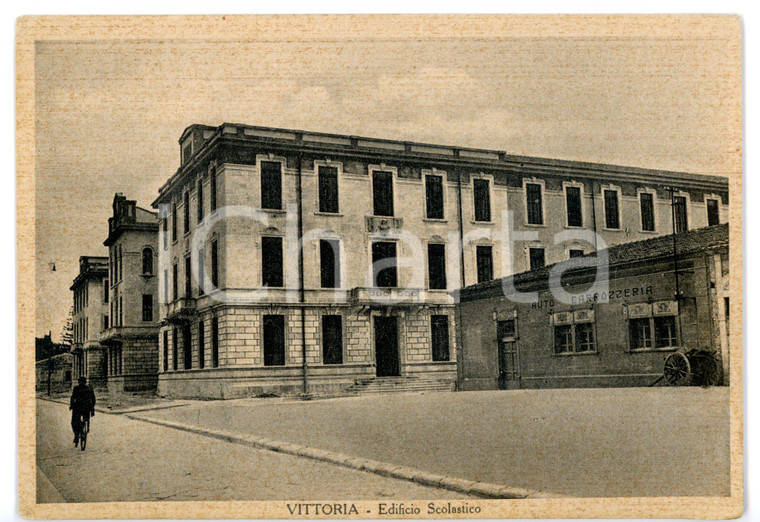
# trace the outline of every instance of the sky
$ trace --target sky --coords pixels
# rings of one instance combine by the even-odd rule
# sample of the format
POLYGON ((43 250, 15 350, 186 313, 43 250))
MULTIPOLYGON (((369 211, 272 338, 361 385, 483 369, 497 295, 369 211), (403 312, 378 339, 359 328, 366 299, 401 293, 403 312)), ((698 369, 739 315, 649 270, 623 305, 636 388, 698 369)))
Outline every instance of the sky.
POLYGON ((496 149, 511 153, 718 175, 736 175, 737 129, 731 125, 740 113, 738 49, 734 41, 705 37, 543 37, 425 38, 364 36, 359 30, 355 36, 286 39, 253 34, 241 39, 40 41, 35 45, 36 241, 37 336, 50 332, 58 339, 72 301, 69 288, 78 271, 79 255, 108 255, 104 244, 113 193, 119 192, 148 209, 161 185, 179 168, 179 136, 192 123, 214 125, 229 122, 496 149))

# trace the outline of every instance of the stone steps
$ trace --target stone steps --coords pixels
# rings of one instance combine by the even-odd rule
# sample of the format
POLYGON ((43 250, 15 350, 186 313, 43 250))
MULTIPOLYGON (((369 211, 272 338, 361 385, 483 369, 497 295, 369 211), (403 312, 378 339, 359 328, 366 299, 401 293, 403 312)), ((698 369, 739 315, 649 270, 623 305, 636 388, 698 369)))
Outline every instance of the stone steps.
POLYGON ((452 383, 445 382, 427 378, 409 377, 379 377, 374 379, 363 380, 356 383, 348 388, 347 392, 351 394, 375 394, 398 393, 423 392, 437 392, 452 391, 452 383))

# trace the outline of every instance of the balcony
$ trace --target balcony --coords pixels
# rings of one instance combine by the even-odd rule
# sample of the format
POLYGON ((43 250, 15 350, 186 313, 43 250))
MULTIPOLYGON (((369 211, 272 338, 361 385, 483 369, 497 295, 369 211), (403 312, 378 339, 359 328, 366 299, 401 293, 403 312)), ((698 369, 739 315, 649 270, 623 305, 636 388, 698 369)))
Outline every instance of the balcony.
POLYGON ((166 320, 171 323, 182 323, 190 320, 197 314, 197 309, 196 300, 192 298, 178 298, 166 305, 167 311, 166 320))
POLYGON ((418 288, 390 288, 368 287, 357 287, 352 289, 349 293, 348 299, 351 304, 362 305, 378 305, 383 306, 421 304, 424 302, 424 292, 418 288))

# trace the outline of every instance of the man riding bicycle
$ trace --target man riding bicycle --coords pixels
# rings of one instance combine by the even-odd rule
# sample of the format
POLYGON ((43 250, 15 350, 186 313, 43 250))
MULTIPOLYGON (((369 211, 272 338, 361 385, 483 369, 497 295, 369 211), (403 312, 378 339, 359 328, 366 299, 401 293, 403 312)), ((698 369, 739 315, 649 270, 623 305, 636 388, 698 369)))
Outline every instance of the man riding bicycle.
POLYGON ((70 409, 72 413, 71 425, 74 432, 74 446, 78 444, 81 427, 83 423, 89 421, 90 417, 95 415, 94 409, 96 400, 94 392, 86 383, 86 377, 79 377, 78 381, 78 385, 74 387, 70 401, 70 409))

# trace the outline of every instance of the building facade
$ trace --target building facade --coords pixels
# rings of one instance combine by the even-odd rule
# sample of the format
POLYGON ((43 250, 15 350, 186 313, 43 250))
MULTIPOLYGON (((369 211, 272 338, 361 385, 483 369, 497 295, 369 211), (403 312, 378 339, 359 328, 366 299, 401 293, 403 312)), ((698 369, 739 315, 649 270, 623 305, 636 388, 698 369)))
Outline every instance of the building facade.
POLYGON ((729 338, 728 327, 728 226, 724 224, 677 234, 675 244, 672 235, 619 245, 608 249, 609 267, 608 287, 601 289, 592 289, 596 272, 594 267, 571 267, 573 260, 493 281, 470 286, 460 291, 459 321, 461 325, 461 343, 467 347, 461 366, 459 390, 608 386, 648 386, 662 376, 665 357, 678 350, 709 349, 717 355, 720 371, 718 382, 728 384, 729 338), (569 302, 564 302, 549 286, 550 269, 564 269, 562 290, 570 294, 569 302), (516 298, 516 292, 535 293, 535 299, 522 301, 516 298))
POLYGON ((672 232, 727 221, 728 181, 716 177, 509 155, 504 152, 230 124, 217 127, 192 125, 179 138, 181 167, 161 188, 154 204, 161 216, 158 251, 162 324, 159 333, 159 393, 177 396, 235 397, 269 392, 286 393, 344 391, 359 381, 390 376, 455 384, 460 356, 452 290, 585 254, 603 247, 672 232))
POLYGON ((79 273, 74 280, 70 289, 73 293, 73 340, 72 345, 74 378, 86 377, 91 384, 98 389, 106 386, 104 353, 99 338, 104 319, 108 314, 108 257, 82 256, 79 259, 79 273))
POLYGON ((158 263, 158 221, 155 213, 138 207, 134 200, 129 200, 121 194, 115 194, 112 206, 113 215, 109 220, 109 234, 104 243, 109 249, 109 256, 105 259, 108 272, 107 290, 105 300, 108 309, 99 325, 99 341, 103 348, 102 375, 107 380, 109 392, 115 393, 155 389, 157 381, 158 297, 157 269, 158 263))

